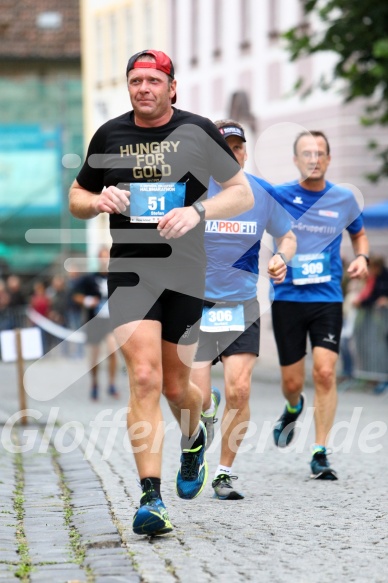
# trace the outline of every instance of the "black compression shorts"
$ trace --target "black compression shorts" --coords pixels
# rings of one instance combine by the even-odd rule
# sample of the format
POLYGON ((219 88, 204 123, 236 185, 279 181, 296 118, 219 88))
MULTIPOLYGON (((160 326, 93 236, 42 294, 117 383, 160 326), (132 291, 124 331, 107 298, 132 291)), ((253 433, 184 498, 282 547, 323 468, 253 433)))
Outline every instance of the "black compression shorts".
POLYGON ((326 348, 339 354, 340 338, 342 326, 342 302, 299 302, 275 301, 272 305, 272 316, 273 328, 281 365, 286 366, 296 363, 306 355, 306 349, 307 335, 310 339, 311 347, 321 347, 326 348))
MULTIPOLYGON (((215 364, 225 356, 229 356, 237 354, 248 353, 259 355, 260 335, 260 311, 258 302, 255 298, 241 303, 244 305, 244 319, 245 331, 241 332, 206 332, 200 330, 198 347, 195 359, 196 362, 204 362, 211 361, 215 364)), ((210 307, 214 303, 206 302, 210 307)))

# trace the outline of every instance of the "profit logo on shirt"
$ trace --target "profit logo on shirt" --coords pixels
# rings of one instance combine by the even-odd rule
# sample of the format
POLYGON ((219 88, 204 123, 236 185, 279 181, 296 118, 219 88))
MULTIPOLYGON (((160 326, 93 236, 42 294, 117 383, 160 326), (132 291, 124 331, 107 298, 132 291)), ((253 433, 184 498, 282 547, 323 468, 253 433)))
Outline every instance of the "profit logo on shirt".
POLYGON ((205 233, 215 233, 236 234, 240 234, 255 235, 257 231, 257 222, 249 221, 220 220, 219 220, 206 220, 205 233))

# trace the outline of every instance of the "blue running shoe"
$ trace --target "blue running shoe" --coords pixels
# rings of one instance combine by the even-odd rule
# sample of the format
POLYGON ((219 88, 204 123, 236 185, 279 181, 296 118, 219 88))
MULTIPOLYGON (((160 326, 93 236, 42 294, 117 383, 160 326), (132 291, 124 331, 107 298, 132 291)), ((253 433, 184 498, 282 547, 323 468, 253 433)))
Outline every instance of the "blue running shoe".
POLYGON ((207 436, 207 441, 206 450, 208 449, 212 442, 214 438, 214 425, 218 420, 216 417, 217 412, 221 399, 221 394, 218 388, 212 386, 211 394, 211 398, 214 404, 214 409, 212 414, 208 415, 201 413, 201 419, 204 424, 206 428, 207 436))
POLYGON ((148 490, 141 495, 140 506, 133 518, 133 533, 140 535, 146 535, 150 536, 166 534, 172 531, 173 527, 169 519, 167 511, 163 502, 155 490, 148 490))
POLYGON ((312 459, 310 463, 311 471, 312 472, 310 476, 312 479, 329 480, 333 481, 338 479, 337 473, 331 468, 329 463, 327 459, 328 452, 325 447, 321 447, 321 448, 313 453, 312 459))
POLYGON ((277 421, 275 425, 273 430, 273 434, 275 445, 281 448, 284 448, 290 444, 294 436, 295 423, 297 419, 303 411, 304 405, 305 400, 303 394, 300 395, 301 404, 301 408, 297 413, 293 413, 289 412, 286 405, 283 413, 277 421))
POLYGON ((203 433, 203 444, 193 449, 183 449, 181 456, 181 467, 177 474, 176 481, 176 488, 179 497, 185 499, 193 499, 201 493, 206 483, 208 472, 207 462, 205 458, 206 442, 206 428, 203 422, 200 422, 200 428, 203 433))

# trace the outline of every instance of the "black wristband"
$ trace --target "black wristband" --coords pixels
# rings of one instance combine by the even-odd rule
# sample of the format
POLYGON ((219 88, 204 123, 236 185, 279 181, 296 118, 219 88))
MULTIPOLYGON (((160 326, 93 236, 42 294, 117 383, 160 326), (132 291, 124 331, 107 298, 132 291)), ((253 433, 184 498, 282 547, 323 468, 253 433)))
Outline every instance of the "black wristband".
POLYGON ((369 266, 370 260, 368 255, 361 253, 360 253, 356 255, 356 258, 361 256, 365 258, 367 265, 368 266, 369 266))
POLYGON ((193 207, 199 215, 200 219, 200 222, 202 222, 205 220, 205 216, 206 210, 202 203, 199 201, 195 201, 197 202, 193 203, 193 207))
POLYGON ((286 266, 287 264, 287 260, 284 253, 280 252, 276 252, 275 255, 279 255, 283 261, 286 266))

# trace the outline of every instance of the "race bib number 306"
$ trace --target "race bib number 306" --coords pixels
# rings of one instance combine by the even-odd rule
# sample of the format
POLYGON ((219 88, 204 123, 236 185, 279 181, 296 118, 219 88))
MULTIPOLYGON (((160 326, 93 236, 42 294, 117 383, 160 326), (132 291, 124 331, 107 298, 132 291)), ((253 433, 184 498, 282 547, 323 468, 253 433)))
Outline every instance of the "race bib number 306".
POLYGON ((230 307, 212 307, 214 308, 205 307, 203 311, 200 328, 203 332, 219 332, 240 331, 244 331, 245 327, 244 324, 244 308, 242 304, 230 307))
POLYGON ((319 254, 297 254, 292 261, 292 268, 293 284, 298 285, 314 284, 316 283, 327 282, 331 280, 330 261, 330 252, 324 252, 319 254))
POLYGON ((130 220, 134 223, 157 223, 159 219, 171 210, 175 208, 183 207, 185 200, 185 193, 186 187, 185 183, 132 183, 130 186, 130 220))

